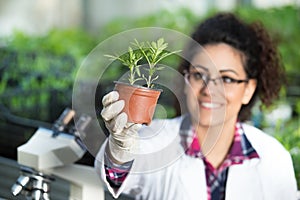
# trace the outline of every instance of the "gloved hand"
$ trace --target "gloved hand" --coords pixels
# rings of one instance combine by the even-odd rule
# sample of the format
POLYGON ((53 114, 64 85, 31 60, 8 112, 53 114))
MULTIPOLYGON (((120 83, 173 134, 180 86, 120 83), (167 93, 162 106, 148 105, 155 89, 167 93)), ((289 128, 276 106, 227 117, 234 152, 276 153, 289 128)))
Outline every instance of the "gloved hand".
POLYGON ((106 126, 110 133, 109 138, 107 152, 114 162, 119 162, 116 164, 121 164, 130 161, 134 159, 134 152, 137 150, 138 132, 142 125, 140 124, 136 124, 127 122, 128 117, 126 113, 121 112, 124 107, 124 101, 119 99, 119 93, 116 91, 112 91, 103 97, 102 101, 103 107, 101 114, 106 126))

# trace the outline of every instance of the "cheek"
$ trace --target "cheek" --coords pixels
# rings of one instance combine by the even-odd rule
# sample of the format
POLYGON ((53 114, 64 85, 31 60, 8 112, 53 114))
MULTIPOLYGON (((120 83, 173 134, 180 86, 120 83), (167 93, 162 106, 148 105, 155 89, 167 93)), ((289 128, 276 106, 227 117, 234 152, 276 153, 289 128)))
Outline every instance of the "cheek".
POLYGON ((240 92, 236 92, 230 91, 232 92, 227 92, 225 95, 226 101, 228 106, 233 107, 240 108, 241 104, 242 106, 243 93, 239 91, 240 92))
POLYGON ((190 111, 196 108, 194 107, 197 106, 198 106, 198 100, 197 95, 199 92, 199 91, 193 88, 188 85, 186 85, 184 91, 185 96, 187 104, 187 108, 188 107, 190 111))
POLYGON ((184 93, 187 99, 187 101, 197 101, 197 97, 200 91, 196 88, 191 87, 189 84, 186 84, 184 89, 184 93))

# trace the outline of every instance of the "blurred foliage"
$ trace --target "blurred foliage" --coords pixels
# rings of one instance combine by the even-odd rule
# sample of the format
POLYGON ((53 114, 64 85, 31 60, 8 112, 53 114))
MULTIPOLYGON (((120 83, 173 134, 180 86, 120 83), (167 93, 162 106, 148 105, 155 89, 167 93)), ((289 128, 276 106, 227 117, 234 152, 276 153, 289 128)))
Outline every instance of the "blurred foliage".
POLYGON ((300 59, 295 58, 299 55, 298 51, 298 47, 300 43, 300 12, 299 8, 291 6, 287 6, 285 7, 273 8, 265 10, 246 9, 241 8, 236 11, 241 16, 248 21, 252 21, 257 20, 259 15, 259 20, 265 25, 270 32, 276 43, 278 43, 279 48, 286 71, 290 74, 299 74, 300 64, 300 59))
POLYGON ((284 121, 278 120, 275 127, 274 127, 272 131, 272 135, 276 137, 285 147, 290 153, 292 157, 294 165, 296 178, 297 180, 298 185, 298 189, 300 189, 300 121, 299 112, 298 110, 297 115, 299 117, 295 117, 286 121, 284 121))
POLYGON ((96 42, 94 38, 86 32, 82 30, 78 29, 70 29, 66 30, 62 29, 51 29, 47 34, 40 36, 32 36, 24 33, 20 31, 15 31, 10 37, 2 39, 6 41, 7 48, 16 50, 19 52, 37 52, 50 53, 56 55, 65 55, 67 54, 77 59, 81 59, 82 58, 95 47, 96 42))
MULTIPOLYGON (((5 102, 9 108, 19 114, 25 115, 27 111, 38 112, 44 108, 54 109, 56 106, 50 103, 53 102, 53 95, 49 91, 57 91, 60 93, 55 100, 62 101, 61 107, 71 103, 72 84, 74 80, 77 70, 84 58, 98 43, 105 40, 113 35, 130 29, 142 27, 161 27, 179 31, 185 34, 189 35, 196 25, 204 18, 217 12, 216 10, 211 10, 204 16, 199 16, 185 8, 176 10, 163 10, 153 14, 136 19, 128 18, 123 18, 115 19, 100 29, 98 34, 89 35, 86 31, 77 29, 67 30, 53 29, 46 34, 41 36, 33 36, 17 31, 8 38, 0 38, 1 42, 5 44, 0 50, 0 93, 1 103, 5 102), (39 94, 39 98, 34 100, 31 94, 35 92, 39 94), (28 108, 25 113, 24 107, 28 108)), ((300 13, 297 7, 290 6, 266 9, 245 8, 239 7, 233 11, 248 21, 260 20, 269 30, 275 40, 278 44, 285 68, 289 76, 288 81, 288 87, 283 90, 280 101, 286 102, 292 106, 292 118, 286 121, 280 122, 272 129, 273 135, 279 139, 292 154, 299 185, 300 183, 300 148, 299 118, 300 102, 299 98, 300 62, 298 47, 300 43, 300 13)), ((105 72, 105 78, 108 86, 117 78, 121 75, 119 67, 114 62, 109 69, 105 72)), ((160 110, 158 116, 169 117, 174 116, 174 110, 165 95, 163 99, 167 99, 166 106, 160 110)), ((168 66, 177 66, 178 58, 172 58, 167 61, 168 66)), ((263 128, 269 127, 274 125, 266 123, 258 124, 263 128)), ((103 93, 107 92, 104 87, 103 93)), ((30 113, 26 116, 31 117, 30 113)))
POLYGON ((2 67, 0 77, 0 89, 1 105, 6 107, 13 113, 20 116, 30 118, 35 118, 48 121, 49 114, 48 114, 51 109, 49 106, 54 106, 55 102, 60 103, 64 102, 65 105, 70 105, 70 99, 71 89, 73 82, 73 77, 70 75, 74 69, 75 61, 71 56, 63 55, 65 56, 57 56, 48 53, 20 52, 5 49, 0 49, 0 62, 2 67))
POLYGON ((70 105, 71 101, 71 95, 73 82, 79 65, 88 52, 95 46, 94 38, 90 37, 86 32, 78 30, 60 30, 57 29, 49 31, 46 35, 40 36, 31 36, 16 30, 12 36, 2 39, 6 45, 0 49, 0 89, 1 105, 6 107, 13 113, 22 117, 35 118, 46 121, 53 120, 52 118, 60 113, 64 106, 70 105), (48 107, 51 105, 57 107, 56 110, 48 107), (49 115, 53 110, 53 114, 49 115), (60 104, 56 106, 55 103, 60 104))
POLYGON ((101 28, 100 33, 101 31, 101 36, 99 37, 100 41, 105 39, 117 33, 131 29, 135 28, 150 27, 159 27, 166 28, 178 31, 189 35, 189 33, 193 30, 194 26, 199 21, 199 17, 192 12, 188 9, 184 8, 179 8, 181 9, 171 11, 169 10, 163 10, 159 11, 154 14, 134 19, 118 18, 113 20, 109 23, 101 28))

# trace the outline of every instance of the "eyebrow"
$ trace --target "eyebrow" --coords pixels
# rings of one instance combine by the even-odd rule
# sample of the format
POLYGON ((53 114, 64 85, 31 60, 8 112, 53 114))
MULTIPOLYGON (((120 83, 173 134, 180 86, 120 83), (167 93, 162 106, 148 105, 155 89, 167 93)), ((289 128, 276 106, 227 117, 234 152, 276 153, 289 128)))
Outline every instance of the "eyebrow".
POLYGON ((208 68, 205 67, 201 65, 191 65, 195 68, 200 68, 206 71, 207 72, 209 72, 208 68))
MULTIPOLYGON (((220 70, 219 73, 231 72, 237 75, 239 75, 235 70, 229 69, 222 69, 224 70, 220 70)), ((208 68, 201 65, 191 65, 195 68, 200 68, 206 71, 207 72, 209 72, 209 69, 208 68)))
POLYGON ((231 72, 237 75, 239 74, 235 71, 231 69, 223 69, 225 70, 220 70, 220 73, 229 72, 231 72))

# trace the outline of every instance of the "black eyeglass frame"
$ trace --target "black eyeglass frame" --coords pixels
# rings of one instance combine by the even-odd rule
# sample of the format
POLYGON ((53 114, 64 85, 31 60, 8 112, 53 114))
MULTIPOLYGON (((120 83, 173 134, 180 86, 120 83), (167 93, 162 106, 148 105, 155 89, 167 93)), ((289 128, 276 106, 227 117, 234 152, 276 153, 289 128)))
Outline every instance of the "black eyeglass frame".
POLYGON ((186 78, 189 78, 186 76, 194 75, 195 78, 195 75, 193 74, 200 74, 201 76, 202 81, 203 79, 203 83, 207 85, 209 82, 210 81, 214 82, 215 86, 217 84, 216 81, 217 80, 223 79, 225 78, 230 79, 230 82, 223 81, 223 83, 228 84, 233 84, 248 83, 249 81, 249 79, 236 79, 228 77, 219 77, 212 79, 209 75, 203 74, 199 72, 190 72, 186 70, 185 69, 183 73, 186 78))

